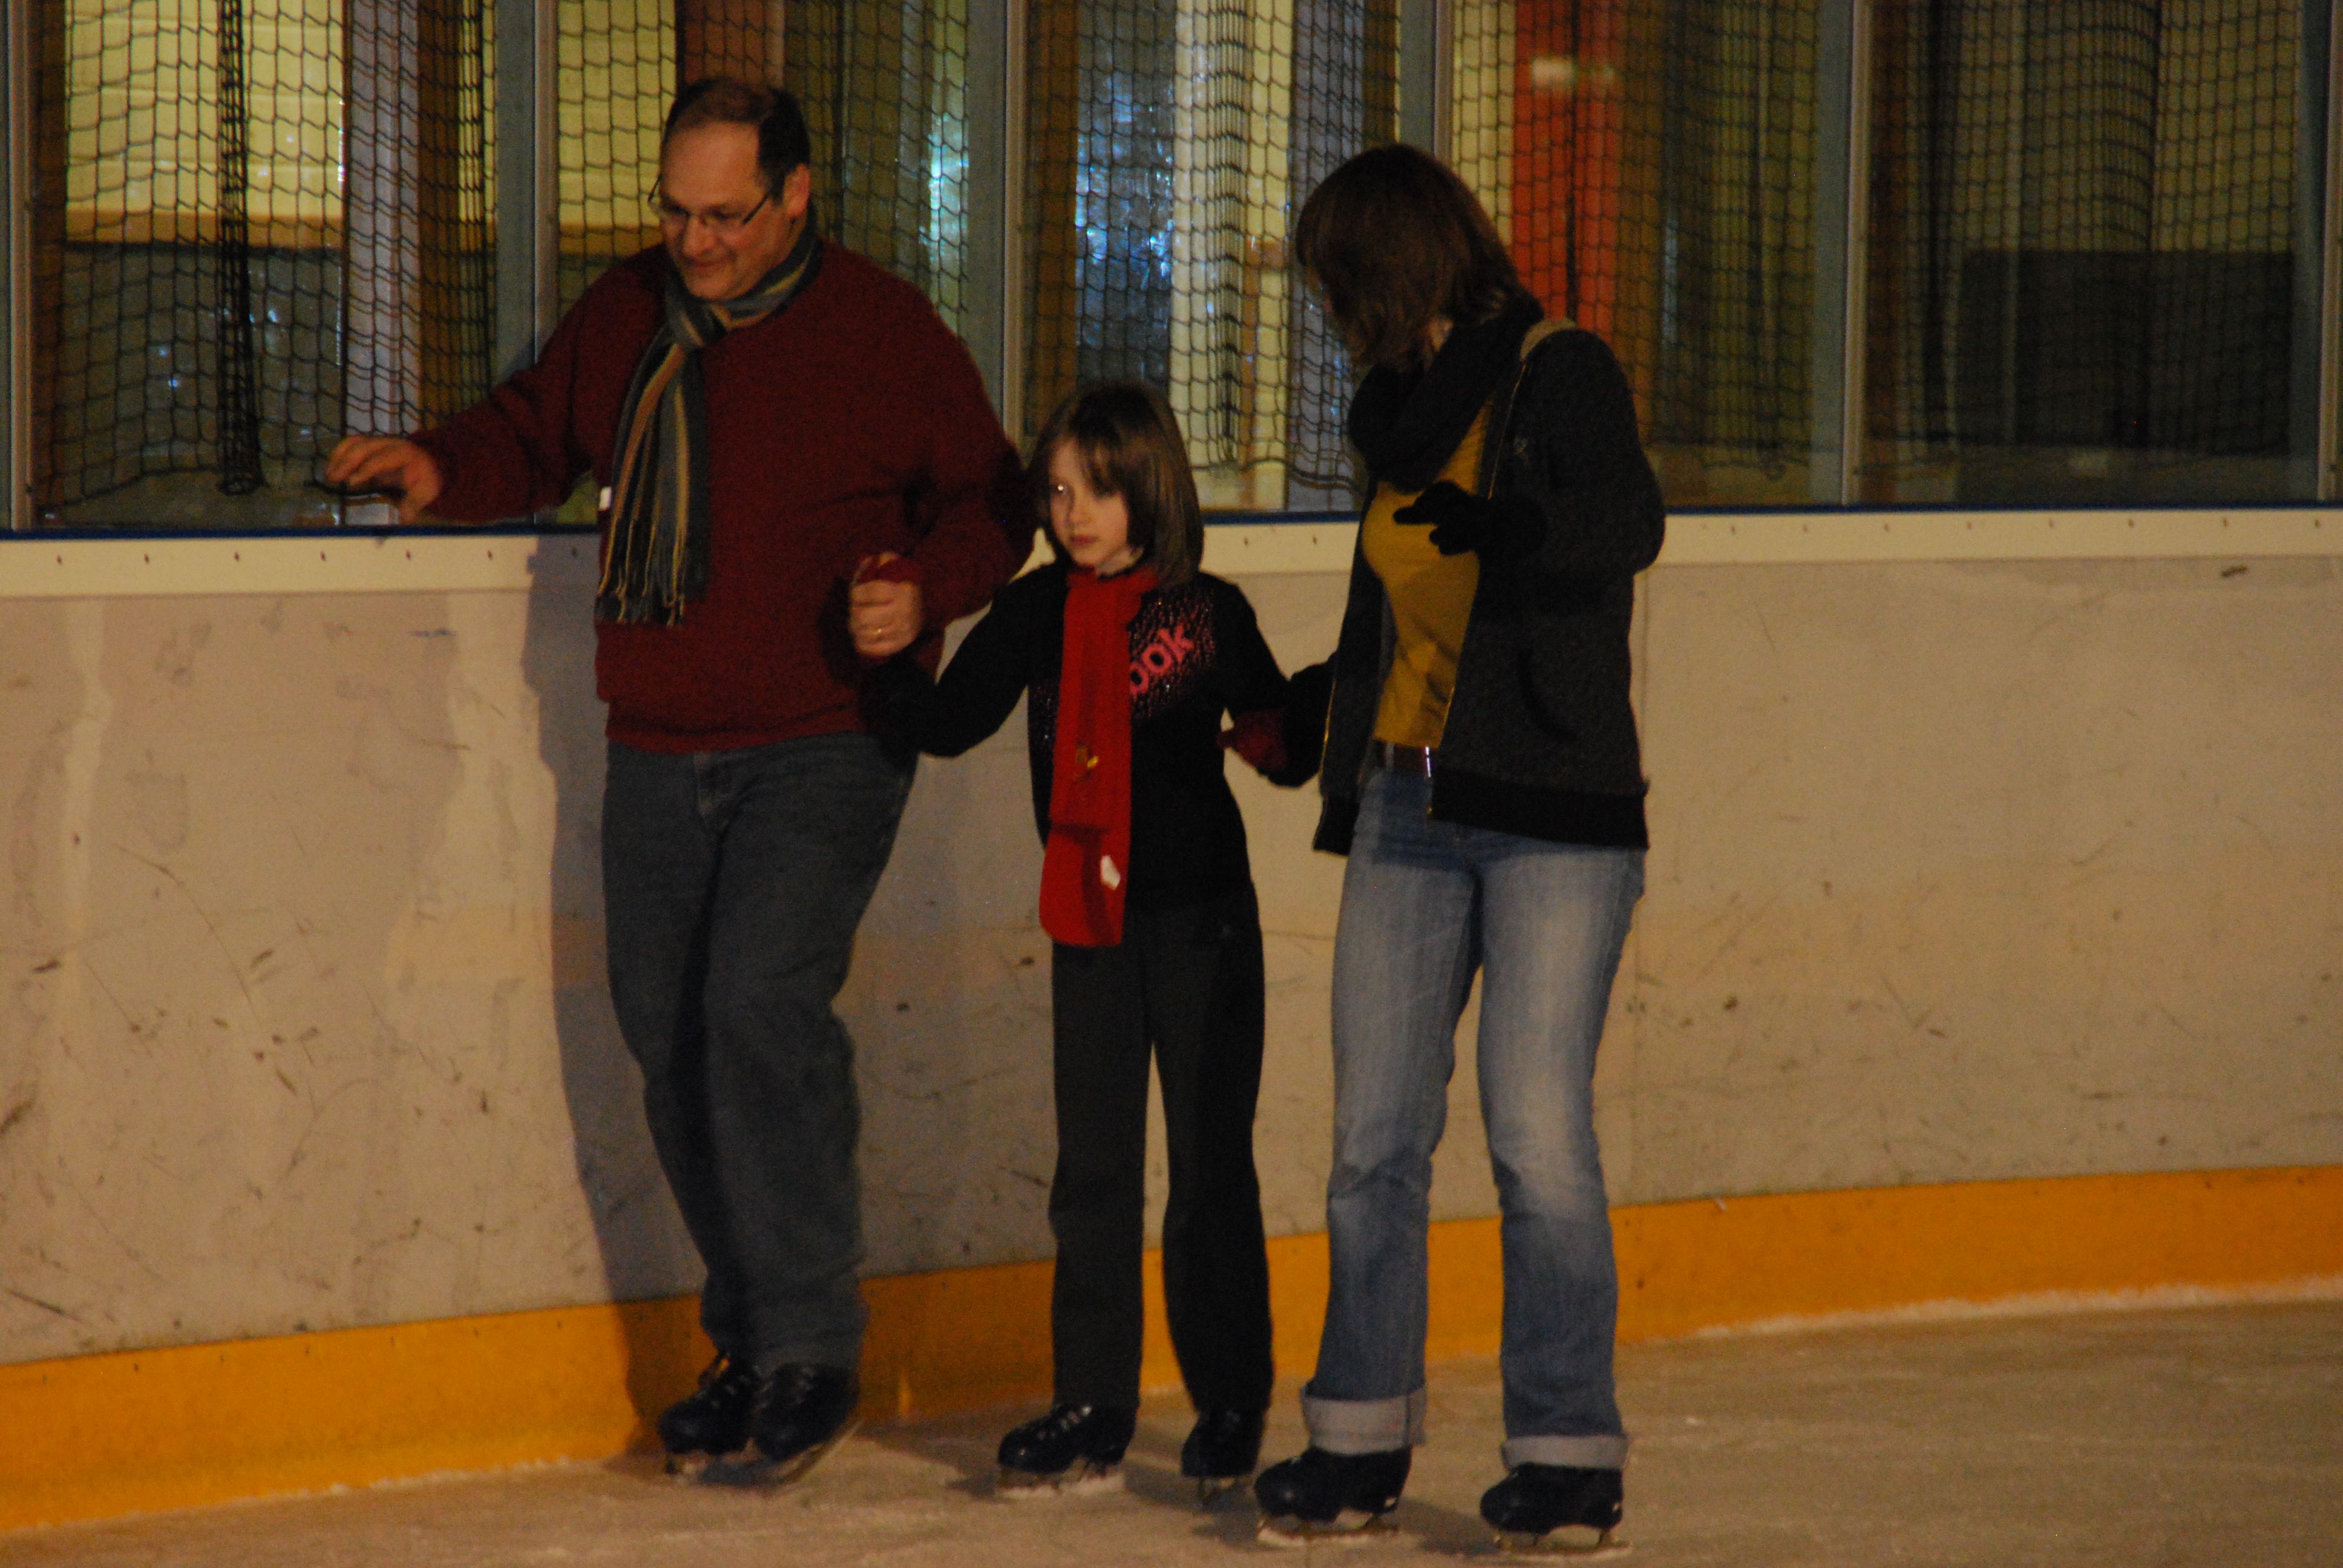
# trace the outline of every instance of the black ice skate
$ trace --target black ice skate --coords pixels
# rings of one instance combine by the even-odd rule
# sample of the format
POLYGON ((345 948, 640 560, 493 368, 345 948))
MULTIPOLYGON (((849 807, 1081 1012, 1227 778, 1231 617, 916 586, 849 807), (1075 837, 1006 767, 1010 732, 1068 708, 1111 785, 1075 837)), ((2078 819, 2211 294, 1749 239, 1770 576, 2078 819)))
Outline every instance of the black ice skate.
POLYGON ((710 1459, 735 1454, 748 1446, 755 1407, 766 1383, 747 1362, 720 1354, 701 1373, 696 1392, 668 1408, 659 1419, 658 1428, 666 1454, 666 1469, 670 1475, 695 1471, 710 1459))
POLYGON ((1499 1545, 1506 1550, 1588 1558, 1625 1553, 1629 1544, 1614 1534, 1623 1516, 1623 1481, 1619 1470, 1523 1463, 1484 1493, 1481 1505, 1482 1517, 1494 1529, 1499 1545))
POLYGON ((793 1363, 779 1367, 770 1376, 751 1423, 751 1444, 745 1453, 709 1466, 702 1477, 712 1483, 759 1487, 783 1486, 802 1477, 854 1430, 860 1394, 859 1374, 853 1370, 793 1363))
POLYGON ((1118 1480, 1117 1471, 1135 1429, 1135 1412, 1061 1402, 1045 1415, 1017 1427, 1003 1437, 998 1451, 1000 1496, 1021 1500, 1104 1486, 1118 1480))
POLYGON ((1302 1546, 1327 1539, 1357 1539, 1389 1529, 1384 1518, 1396 1507, 1412 1466, 1411 1448, 1359 1454, 1337 1454, 1311 1445, 1301 1455, 1264 1470, 1253 1485, 1262 1513, 1258 1538, 1272 1545, 1302 1546))
POLYGON ((1206 1503, 1241 1484, 1256 1468, 1263 1430, 1264 1412, 1248 1410, 1217 1409, 1202 1411, 1183 1446, 1181 1460, 1182 1475, 1196 1480, 1199 1500, 1206 1503))

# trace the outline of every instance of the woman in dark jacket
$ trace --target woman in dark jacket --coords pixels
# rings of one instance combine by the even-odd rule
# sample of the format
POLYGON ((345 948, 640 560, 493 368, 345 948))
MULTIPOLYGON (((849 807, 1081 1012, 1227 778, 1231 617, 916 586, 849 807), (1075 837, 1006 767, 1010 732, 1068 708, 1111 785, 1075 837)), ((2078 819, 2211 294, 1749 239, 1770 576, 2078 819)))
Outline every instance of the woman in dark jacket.
POLYGON ((1352 158, 1309 198, 1297 226, 1297 254, 1366 374, 1348 425, 1372 479, 1340 641, 1330 665, 1296 679, 1330 684, 1318 847, 1350 855, 1333 962, 1335 1136, 1328 1202, 1332 1280, 1321 1358, 1303 1395, 1310 1448, 1258 1478, 1266 1533, 1305 1535, 1364 1525, 1394 1506, 1423 1431, 1426 1246, 1433 1153, 1443 1130, 1455 1024, 1480 972, 1479 1087, 1503 1214, 1505 1476, 1483 1498, 1483 1515, 1507 1539, 1600 1550, 1619 1520, 1626 1439, 1614 1396, 1612 1357, 1618 1288, 1592 1111, 1592 1077, 1610 989, 1643 879, 1644 787, 1628 691, 1633 577, 1657 556, 1664 525, 1660 489, 1640 445, 1629 385, 1609 349, 1594 335, 1542 319, 1484 210, 1453 172, 1420 150, 1389 146, 1352 158))

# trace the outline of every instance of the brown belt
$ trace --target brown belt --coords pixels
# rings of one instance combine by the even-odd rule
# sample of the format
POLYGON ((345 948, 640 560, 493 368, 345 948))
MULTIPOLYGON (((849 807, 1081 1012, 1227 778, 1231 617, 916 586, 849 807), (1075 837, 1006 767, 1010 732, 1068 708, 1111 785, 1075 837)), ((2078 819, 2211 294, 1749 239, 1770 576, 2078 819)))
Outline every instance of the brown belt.
POLYGON ((1432 776, 1436 752, 1432 749, 1397 745, 1379 739, 1372 740, 1369 756, 1371 763, 1381 769, 1425 777, 1432 776))

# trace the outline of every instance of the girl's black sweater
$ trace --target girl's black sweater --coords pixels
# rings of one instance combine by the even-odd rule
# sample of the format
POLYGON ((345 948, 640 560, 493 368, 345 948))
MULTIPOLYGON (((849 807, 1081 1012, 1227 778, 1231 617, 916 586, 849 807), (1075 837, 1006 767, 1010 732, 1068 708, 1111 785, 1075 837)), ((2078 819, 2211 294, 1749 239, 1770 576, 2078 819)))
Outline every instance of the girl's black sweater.
MULTIPOLYGON (((1202 574, 1187 584, 1147 594, 1129 630, 1133 704, 1131 748, 1131 843, 1126 899, 1131 904, 1157 907, 1203 901, 1251 882, 1243 821, 1224 777, 1222 716, 1284 711, 1287 685, 1241 591, 1222 579, 1202 574)), ((1069 569, 1056 562, 1008 584, 934 681, 910 658, 894 659, 882 674, 883 725, 932 756, 959 756, 998 730, 1024 696, 1036 829, 1047 839, 1069 569)), ((1299 784, 1311 774, 1291 770, 1272 776, 1280 783, 1299 784)))

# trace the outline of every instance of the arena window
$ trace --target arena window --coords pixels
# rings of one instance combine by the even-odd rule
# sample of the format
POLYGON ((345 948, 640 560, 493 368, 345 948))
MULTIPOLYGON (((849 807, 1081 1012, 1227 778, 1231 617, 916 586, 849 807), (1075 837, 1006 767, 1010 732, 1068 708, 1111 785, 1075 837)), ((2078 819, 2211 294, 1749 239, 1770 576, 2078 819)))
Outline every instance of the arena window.
POLYGON ((1437 146, 1483 195, 1547 306, 1607 335, 1629 367, 1672 505, 1691 508, 2300 504, 2338 495, 2337 46, 2328 6, 2301 0, 2099 0, 2084 6, 1906 0, 39 0, 9 9, 10 296, 7 484, 16 528, 259 531, 383 521, 315 482, 340 434, 426 424, 479 396, 604 266, 657 237, 645 215, 662 110, 679 81, 717 71, 783 79, 800 95, 815 134, 818 212, 827 230, 920 285, 976 353, 1014 434, 1081 378, 1132 374, 1167 388, 1216 508, 1267 516, 1344 512, 1353 478, 1339 420, 1353 373, 1285 250, 1300 198, 1344 156, 1393 136, 1437 146))

